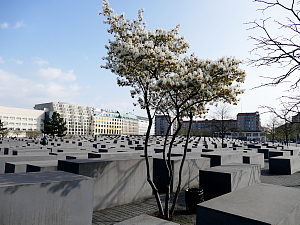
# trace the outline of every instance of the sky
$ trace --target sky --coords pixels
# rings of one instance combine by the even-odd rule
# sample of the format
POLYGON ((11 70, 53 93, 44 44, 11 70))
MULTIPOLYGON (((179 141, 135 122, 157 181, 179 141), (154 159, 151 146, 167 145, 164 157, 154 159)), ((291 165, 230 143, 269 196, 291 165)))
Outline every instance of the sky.
MULTIPOLYGON (((104 109, 117 110, 121 112, 132 112, 137 115, 146 116, 146 113, 137 106, 133 106, 133 100, 130 95, 130 88, 117 86, 116 75, 99 67, 105 63, 101 58, 107 55, 104 47, 112 36, 107 33, 108 26, 103 23, 104 16, 98 14, 102 9, 102 0, 66 0, 62 1, 54 0, 49 1, 29 0, 0 0, 0 105, 14 107, 32 109, 35 104, 50 102, 66 102, 83 106, 89 106, 104 109)), ((251 0, 184 0, 109 0, 110 5, 118 14, 124 12, 126 18, 131 20, 137 17, 137 10, 143 8, 145 11, 143 15, 149 29, 163 28, 170 29, 180 23, 180 32, 191 45, 188 54, 194 53, 201 58, 217 59, 223 56, 233 56, 238 59, 245 61, 253 56, 250 52, 256 44, 247 37, 261 34, 257 31, 247 29, 251 27, 245 23, 267 16, 256 10, 262 5, 251 0)), ((245 64, 241 67, 247 72, 246 82, 242 86, 245 90, 244 94, 239 96, 240 100, 237 106, 232 106, 231 114, 235 117, 238 112, 260 112, 262 125, 266 124, 270 117, 261 106, 266 105, 273 107, 278 107, 278 97, 286 94, 287 83, 274 87, 254 88, 268 81, 264 77, 271 77, 279 74, 283 70, 275 67, 258 68, 245 64)), ((208 120, 215 109, 212 108, 207 116, 208 120)), ((273 10, 269 16, 279 14, 273 10)))

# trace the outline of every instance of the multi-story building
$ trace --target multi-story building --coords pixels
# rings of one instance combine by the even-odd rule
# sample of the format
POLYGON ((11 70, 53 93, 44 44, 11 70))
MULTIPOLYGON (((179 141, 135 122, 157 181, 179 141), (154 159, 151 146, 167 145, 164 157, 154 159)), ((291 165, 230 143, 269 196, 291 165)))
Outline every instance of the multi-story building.
MULTIPOLYGON (((237 120, 214 120, 216 119, 211 120, 205 119, 207 120, 197 120, 193 121, 191 129, 191 135, 197 135, 210 136, 217 135, 222 132, 223 133, 228 133, 229 136, 231 132, 236 131, 237 127, 237 120)), ((182 129, 187 132, 189 125, 189 121, 184 121, 183 119, 182 124, 182 129)))
POLYGON ((45 111, 31 109, 17 108, 12 107, 0 106, 0 118, 6 128, 11 131, 18 130, 26 132, 27 131, 34 131, 32 130, 40 131, 44 129, 44 124, 43 122, 45 118, 45 111))
POLYGON ((121 130, 122 135, 138 135, 138 120, 137 116, 134 115, 130 113, 120 113, 120 117, 122 121, 122 132, 121 130))
MULTIPOLYGON (((157 115, 155 117, 155 135, 166 135, 168 130, 169 125, 173 118, 174 118, 173 116, 157 115)), ((175 121, 172 125, 170 130, 169 131, 168 135, 173 135, 177 128, 177 122, 175 121)))
MULTIPOLYGON (((138 117, 130 113, 119 113, 118 111, 97 109, 90 107, 85 107, 63 102, 50 102, 48 103, 35 104, 34 109, 28 109, 16 108, 0 106, 0 117, 5 127, 12 131, 17 130, 25 131, 36 130, 40 131, 44 129, 44 125, 43 121, 50 118, 53 114, 55 112, 59 113, 66 123, 67 130, 66 134, 75 135, 145 135, 149 122, 146 117, 138 117)), ((150 135, 154 135, 154 124, 153 124, 150 135)))
MULTIPOLYGON (((138 120, 138 134, 141 135, 146 135, 149 123, 149 119, 147 117, 137 116, 138 120)), ((150 131, 150 135, 155 135, 155 123, 153 123, 150 131)))
POLYGON ((97 135, 121 135, 122 133, 122 120, 119 112, 110 110, 95 109, 94 114, 94 119, 93 117, 94 123, 94 134, 97 135))
POLYGON ((244 132, 251 131, 259 131, 261 130, 260 117, 259 112, 254 112, 252 113, 238 113, 237 116, 237 120, 238 130, 241 131, 246 131, 244 132))
POLYGON ((94 108, 92 107, 85 107, 63 102, 51 102, 49 103, 36 104, 34 108, 34 109, 38 110, 42 110, 47 109, 48 113, 46 113, 46 118, 47 118, 51 117, 53 112, 58 112, 63 119, 65 120, 67 128, 67 134, 76 135, 92 135, 94 132, 93 118, 94 114, 94 108))

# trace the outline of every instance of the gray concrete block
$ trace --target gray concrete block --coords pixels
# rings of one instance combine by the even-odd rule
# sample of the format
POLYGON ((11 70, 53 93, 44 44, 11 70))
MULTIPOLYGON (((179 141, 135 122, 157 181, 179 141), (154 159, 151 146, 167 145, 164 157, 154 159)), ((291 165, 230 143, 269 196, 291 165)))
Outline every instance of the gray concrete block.
POLYGON ((290 156, 291 154, 291 152, 287 151, 274 150, 270 150, 269 153, 269 158, 273 157, 282 156, 290 156))
MULTIPOLYGON (((59 160, 58 166, 58 170, 74 173, 94 178, 95 179, 94 196, 94 210, 98 210, 116 206, 148 198, 152 196, 152 190, 146 178, 146 172, 145 159, 138 157, 114 157, 106 159, 86 159, 64 160, 59 160)), ((152 174, 152 159, 150 159, 150 169, 152 174)))
POLYGON ((58 164, 58 160, 47 160, 43 161, 29 162, 27 165, 26 172, 34 172, 51 171, 57 171, 58 164))
MULTIPOLYGON (((187 156, 183 166, 182 175, 181 190, 183 190, 190 187, 194 187, 199 185, 199 169, 205 169, 210 167, 210 158, 191 156, 187 156)), ((153 180, 156 186, 161 193, 165 192, 167 183, 167 172, 164 161, 161 155, 159 159, 154 157, 153 162, 153 180)), ((171 157, 171 161, 173 172, 173 181, 171 184, 171 192, 175 192, 178 184, 179 178, 179 171, 182 157, 171 157)))
POLYGON ((225 225, 273 225, 294 225, 299 224, 300 218, 300 190, 295 188, 279 186, 268 184, 261 183, 257 184, 254 184, 216 198, 197 205, 197 212, 196 225, 218 225, 220 224, 225 225))
POLYGON ((296 172, 300 171, 300 156, 279 156, 277 157, 273 157, 269 159, 269 171, 270 173, 279 174, 283 174, 290 175, 296 172))
POLYGON ((115 224, 116 225, 175 225, 179 223, 176 223, 168 221, 155 217, 144 214, 137 216, 132 218, 115 224))
POLYGON ((11 174, 0 174, 0 224, 7 224, 22 225, 26 224, 61 225, 73 225, 92 224, 93 207, 93 192, 94 180, 90 178, 60 171, 54 172, 25 173, 11 174))
POLYGON ((299 154, 299 149, 281 149, 281 151, 286 151, 290 152, 290 155, 293 156, 298 156, 299 154))
POLYGON ((215 151, 213 152, 201 153, 201 157, 206 157, 211 159, 211 163, 210 166, 212 167, 216 166, 229 164, 234 163, 242 163, 243 161, 242 154, 243 154, 242 152, 232 151, 215 151))
POLYGON ((199 173, 200 180, 199 187, 203 188, 205 201, 230 192, 234 191, 252 184, 260 182, 260 176, 261 172, 260 165, 256 164, 230 164, 228 165, 223 165, 210 168, 204 170, 200 170, 199 173))
POLYGON ((16 162, 29 161, 33 161, 50 160, 56 160, 57 158, 58 157, 54 155, 40 156, 14 156, 4 155, 0 155, 0 174, 6 173, 5 172, 5 166, 6 162, 16 162))
POLYGON ((264 155, 264 159, 269 159, 269 153, 270 149, 258 149, 257 152, 259 153, 263 153, 264 155))
POLYGON ((264 168, 264 155, 261 153, 256 153, 246 152, 248 153, 243 153, 243 163, 250 164, 258 164, 262 167, 260 168, 264 168))

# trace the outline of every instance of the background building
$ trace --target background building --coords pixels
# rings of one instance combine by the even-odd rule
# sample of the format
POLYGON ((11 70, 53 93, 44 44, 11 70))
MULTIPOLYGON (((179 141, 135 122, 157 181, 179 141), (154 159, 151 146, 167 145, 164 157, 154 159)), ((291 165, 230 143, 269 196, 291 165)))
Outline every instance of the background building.
POLYGON ((47 118, 51 117, 53 112, 58 112, 62 118, 66 121, 67 130, 67 134, 76 135, 92 135, 94 132, 93 118, 94 114, 94 108, 92 107, 85 107, 63 102, 49 102, 51 103, 47 103, 37 104, 35 105, 34 109, 38 110, 42 110, 46 109, 47 112, 45 117, 47 118))
MULTIPOLYGON (((11 131, 18 130, 22 131, 25 133, 20 135, 24 136, 26 131, 34 131, 32 130, 40 131, 44 129, 44 124, 43 122, 45 118, 45 111, 31 109, 27 109, 10 107, 0 106, 0 118, 6 128, 11 131)), ((12 132, 9 136, 13 136, 12 132)))
POLYGON ((119 112, 117 111, 99 109, 95 109, 94 114, 94 134, 97 135, 121 135, 122 133, 122 120, 119 112))
POLYGON ((122 120, 122 135, 138 135, 138 120, 137 116, 134 115, 130 113, 120 113, 120 117, 122 120))
MULTIPOLYGON (((149 119, 146 117, 137 116, 138 120, 138 135, 146 135, 147 129, 148 129, 149 119)), ((150 133, 150 135, 155 135, 155 121, 154 121, 151 128, 150 133)))
POLYGON ((259 112, 255 112, 251 113, 239 113, 237 114, 237 118, 238 130, 241 131, 259 131, 261 130, 260 117, 259 112))
MULTIPOLYGON (((155 135, 166 135, 170 122, 174 117, 173 116, 157 115, 155 117, 155 135)), ((173 135, 177 128, 177 122, 175 121, 171 127, 171 128, 168 135, 173 135)))

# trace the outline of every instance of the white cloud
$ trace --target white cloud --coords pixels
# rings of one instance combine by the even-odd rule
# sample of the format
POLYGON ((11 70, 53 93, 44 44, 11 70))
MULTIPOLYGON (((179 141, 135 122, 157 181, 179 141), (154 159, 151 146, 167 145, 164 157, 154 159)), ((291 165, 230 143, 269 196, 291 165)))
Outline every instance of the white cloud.
POLYGON ((16 60, 16 63, 19 65, 23 64, 23 61, 20 60, 16 60))
POLYGON ((52 101, 60 101, 58 100, 67 101, 72 101, 72 97, 79 95, 79 91, 81 88, 78 84, 74 83, 69 85, 63 85, 53 82, 39 83, 29 79, 23 78, 0 69, 0 99, 1 105, 5 105, 10 106, 12 101, 15 107, 21 107, 26 104, 28 105, 33 104, 32 107, 36 104, 43 102, 52 101))
POLYGON ((38 73, 39 76, 44 79, 49 80, 57 79, 61 81, 74 81, 76 80, 76 76, 73 74, 73 70, 68 70, 68 72, 66 73, 62 72, 62 70, 60 69, 48 67, 47 69, 41 68, 38 73))
POLYGON ((1 56, 0 57, 0 64, 5 62, 1 56))
POLYGON ((44 66, 49 64, 49 62, 38 57, 36 57, 36 61, 33 62, 37 64, 40 66, 44 66))
POLYGON ((18 22, 17 22, 14 27, 16 29, 21 28, 19 27, 25 26, 25 24, 23 20, 18 22))
POLYGON ((2 29, 7 29, 9 27, 9 23, 5 22, 1 24, 0 25, 2 29))

